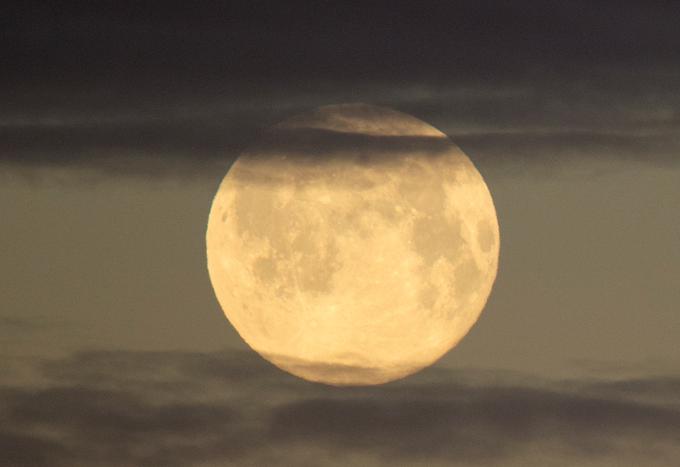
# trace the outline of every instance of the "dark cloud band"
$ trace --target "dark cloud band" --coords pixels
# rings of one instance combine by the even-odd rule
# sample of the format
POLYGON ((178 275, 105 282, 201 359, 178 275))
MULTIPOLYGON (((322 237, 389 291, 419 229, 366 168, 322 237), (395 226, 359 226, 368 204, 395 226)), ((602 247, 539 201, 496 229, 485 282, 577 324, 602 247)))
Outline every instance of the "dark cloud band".
MULTIPOLYGON (((103 176, 180 177, 222 173, 243 149, 257 141, 263 130, 282 119, 320 105, 359 101, 396 108, 431 123, 453 138, 473 160, 525 170, 537 165, 580 159, 630 160, 663 165, 676 164, 680 150, 680 102, 678 98, 680 33, 675 23, 680 11, 674 2, 599 2, 597 8, 584 1, 565 2, 524 0, 510 4, 470 1, 419 7, 399 2, 388 9, 375 5, 335 5, 330 15, 325 6, 255 6, 250 2, 205 2, 189 11, 182 2, 83 4, 52 6, 39 2, 15 2, 3 10, 3 72, 0 81, 0 167, 25 170, 58 168, 94 170, 103 176)), ((320 135, 308 135, 309 151, 326 143, 320 135)), ((373 145, 377 151, 399 150, 397 141, 373 145)))
POLYGON ((4 459, 14 466, 118 465, 190 465, 231 463, 281 465, 304 464, 304 453, 313 453, 317 461, 362 456, 372 465, 387 465, 407 461, 411 465, 509 465, 516 461, 525 466, 537 448, 552 456, 560 455, 566 466, 597 461, 665 466, 677 455, 680 436, 679 394, 668 389, 678 387, 678 376, 610 381, 572 381, 559 384, 512 375, 431 369, 404 381, 377 387, 333 388, 305 382, 280 372, 251 353, 131 352, 85 352, 69 358, 37 362, 45 382, 28 385, 6 384, 0 392, 0 440, 4 459))

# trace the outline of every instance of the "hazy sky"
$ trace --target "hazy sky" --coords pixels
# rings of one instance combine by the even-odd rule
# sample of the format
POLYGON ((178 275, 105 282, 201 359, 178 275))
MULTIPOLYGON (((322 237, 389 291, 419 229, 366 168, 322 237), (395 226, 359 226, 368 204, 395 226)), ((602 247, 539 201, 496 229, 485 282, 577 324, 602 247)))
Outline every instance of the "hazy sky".
POLYGON ((366 4, 356 7, 331 3, 200 2, 69 2, 69 6, 24 1, 0 7, 0 421, 0 466, 361 465, 673 466, 680 460, 680 88, 680 7, 674 2, 465 2, 366 4), (262 361, 246 347, 224 317, 214 297, 206 269, 204 234, 212 196, 234 158, 271 124, 315 106, 360 101, 405 111, 443 130, 467 153, 484 177, 496 203, 501 233, 500 271, 487 307, 467 338, 432 368, 403 381, 373 388, 332 388, 303 382, 262 361))

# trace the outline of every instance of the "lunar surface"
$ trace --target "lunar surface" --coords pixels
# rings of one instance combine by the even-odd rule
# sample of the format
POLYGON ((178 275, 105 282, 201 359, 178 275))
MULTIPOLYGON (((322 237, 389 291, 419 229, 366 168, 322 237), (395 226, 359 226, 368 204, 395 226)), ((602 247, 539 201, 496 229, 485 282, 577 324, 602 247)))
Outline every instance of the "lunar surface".
POLYGON ((218 300, 229 320, 248 345, 279 368, 308 380, 335 385, 377 385, 406 376, 434 363, 464 337, 483 310, 496 276, 499 252, 499 230, 493 202, 484 180, 465 154, 440 131, 416 118, 389 109, 359 104, 326 106, 287 120, 271 129, 255 147, 241 155, 227 173, 212 203, 206 237, 209 275, 218 300))

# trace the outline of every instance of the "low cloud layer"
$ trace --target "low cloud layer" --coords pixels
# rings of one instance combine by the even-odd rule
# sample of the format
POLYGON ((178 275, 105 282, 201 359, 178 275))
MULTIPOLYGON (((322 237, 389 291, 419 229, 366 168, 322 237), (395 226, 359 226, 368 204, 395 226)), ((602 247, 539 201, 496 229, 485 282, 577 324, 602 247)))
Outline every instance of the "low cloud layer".
POLYGON ((542 381, 519 375, 432 368, 406 380, 378 387, 336 388, 307 383, 280 372, 253 354, 232 351, 219 353, 103 351, 81 353, 64 359, 35 361, 33 383, 6 380, 0 392, 0 443, 5 461, 14 466, 53 466, 86 465, 116 466, 259 465, 349 465, 358 459, 361 465, 393 465, 400 461, 413 465, 545 465, 674 465, 680 439, 680 398, 678 376, 607 381, 542 381))

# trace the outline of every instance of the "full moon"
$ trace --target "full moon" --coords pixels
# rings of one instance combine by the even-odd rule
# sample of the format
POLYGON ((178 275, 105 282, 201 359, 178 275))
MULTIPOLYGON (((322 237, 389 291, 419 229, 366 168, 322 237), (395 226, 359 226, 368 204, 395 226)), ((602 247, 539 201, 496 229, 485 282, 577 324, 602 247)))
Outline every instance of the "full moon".
POLYGON ((468 157, 440 131, 417 118, 390 109, 362 104, 325 106, 281 122, 263 135, 261 141, 238 158, 224 178, 211 206, 206 235, 208 270, 215 294, 228 320, 250 347, 276 366, 306 380, 335 385, 375 385, 405 377, 437 361, 466 335, 484 308, 497 273, 500 239, 496 213, 487 185, 468 157))

